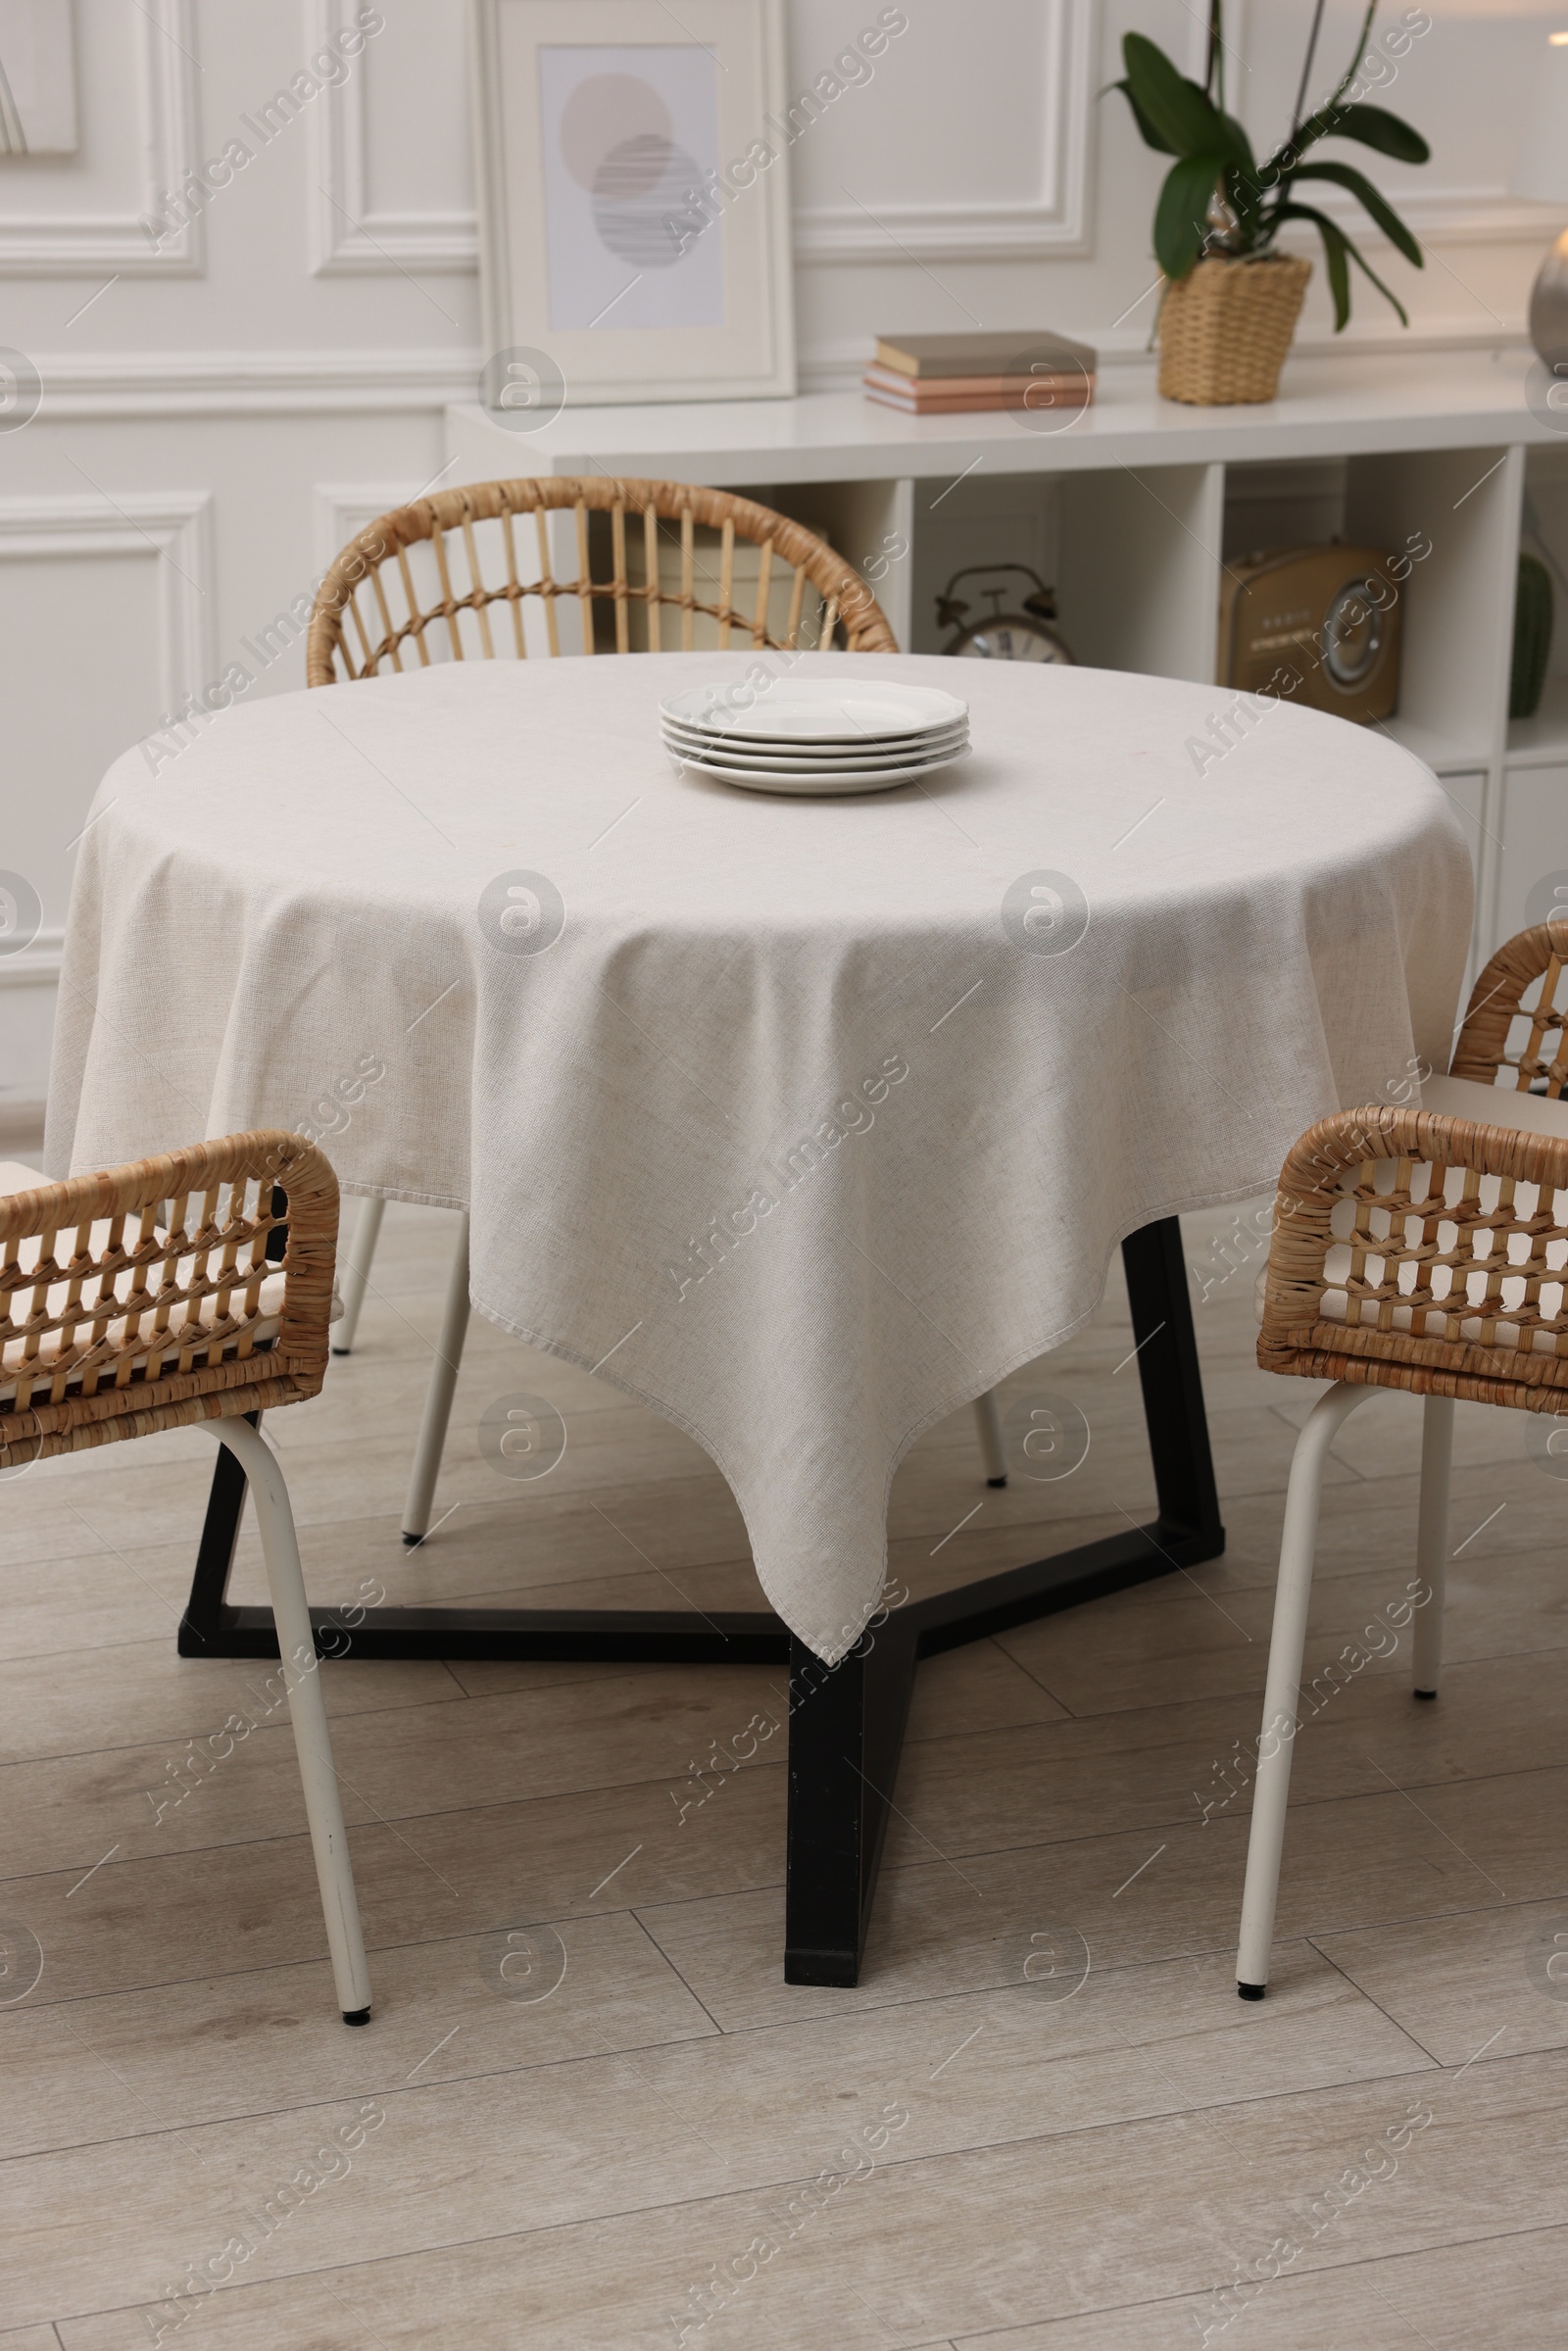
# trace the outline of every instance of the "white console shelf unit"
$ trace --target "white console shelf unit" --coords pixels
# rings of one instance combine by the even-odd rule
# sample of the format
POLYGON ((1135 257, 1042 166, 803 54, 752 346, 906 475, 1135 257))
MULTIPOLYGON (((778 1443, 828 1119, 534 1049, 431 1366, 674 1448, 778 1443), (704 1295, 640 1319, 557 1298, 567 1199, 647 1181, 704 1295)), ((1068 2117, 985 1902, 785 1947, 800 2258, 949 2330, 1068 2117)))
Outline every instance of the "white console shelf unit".
POLYGON ((909 418, 849 391, 789 400, 569 409, 535 432, 506 429, 477 405, 448 410, 445 485, 526 474, 656 476, 746 491, 814 526, 862 570, 886 559, 875 589, 903 647, 941 651, 934 600, 960 563, 1025 561, 1056 589, 1060 627, 1082 662, 1212 681, 1222 564, 1242 552, 1331 538, 1398 549, 1415 533, 1432 545, 1404 588, 1401 701, 1387 730, 1437 773, 1465 824, 1477 869, 1476 956, 1522 925, 1531 889, 1568 868, 1568 615, 1558 625, 1546 694, 1535 718, 1509 726, 1507 705, 1516 569, 1522 535, 1568 566, 1568 424, 1536 400, 1525 354, 1498 354, 1293 361, 1280 398, 1266 406, 1196 409, 1160 401, 1143 367, 1104 370, 1096 404, 1051 430, 1005 414, 909 418))

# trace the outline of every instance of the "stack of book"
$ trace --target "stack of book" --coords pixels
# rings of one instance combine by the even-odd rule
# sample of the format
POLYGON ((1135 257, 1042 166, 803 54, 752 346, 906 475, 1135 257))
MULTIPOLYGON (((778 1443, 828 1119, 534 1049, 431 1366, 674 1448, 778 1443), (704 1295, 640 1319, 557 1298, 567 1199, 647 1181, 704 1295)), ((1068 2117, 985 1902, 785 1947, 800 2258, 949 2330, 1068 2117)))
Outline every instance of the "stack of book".
POLYGON ((1094 397, 1096 354, 1091 347, 1057 334, 1017 332, 924 334, 878 339, 874 362, 862 380, 867 397, 910 415, 956 414, 1013 409, 1045 412, 1085 406, 1094 397))

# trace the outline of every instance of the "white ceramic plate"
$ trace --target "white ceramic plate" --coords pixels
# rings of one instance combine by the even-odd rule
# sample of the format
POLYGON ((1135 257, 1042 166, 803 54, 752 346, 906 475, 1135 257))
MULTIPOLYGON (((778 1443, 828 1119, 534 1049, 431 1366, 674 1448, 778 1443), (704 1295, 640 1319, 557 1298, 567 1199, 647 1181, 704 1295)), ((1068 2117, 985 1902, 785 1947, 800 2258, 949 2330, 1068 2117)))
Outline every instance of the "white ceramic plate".
POLYGON ((685 757, 672 751, 669 755, 677 768, 748 789, 796 796, 841 796, 888 789, 938 773, 967 755, 962 751, 918 763, 889 768, 804 773, 740 767, 685 757))
POLYGON ((875 679, 780 678, 757 695, 748 708, 736 708, 733 688, 715 684, 683 690, 660 703, 662 715, 706 733, 764 738, 777 742, 854 743, 866 738, 926 734, 967 718, 967 704, 946 691, 875 679))
POLYGON ((967 748, 967 733, 961 729, 940 740, 922 740, 897 749, 879 745, 828 753, 779 747, 742 746, 687 737, 666 726, 663 737, 666 748, 674 755, 700 760, 787 772, 830 772, 836 769, 859 771, 886 766, 904 766, 955 756, 967 748))
POLYGON ((871 753, 857 746, 823 759, 818 753, 799 753, 795 750, 770 750, 766 753, 733 750, 713 742, 699 748, 674 736, 665 736, 665 748, 673 759, 690 759, 703 766, 752 766, 770 769, 778 776, 811 776, 815 773, 842 777, 842 773, 872 773, 883 766, 929 766, 939 759, 956 759, 969 749, 964 735, 956 743, 921 744, 903 753, 871 753))
POLYGON ((794 737, 733 732, 716 727, 705 728, 666 716, 661 721, 666 735, 716 749, 763 753, 801 753, 812 756, 855 756, 865 751, 915 752, 924 747, 965 739, 968 730, 966 718, 911 733, 869 733, 836 737, 824 736, 794 737))
POLYGON ((894 748, 923 741, 947 740, 965 733, 969 724, 967 714, 910 732, 870 732, 845 736, 779 736, 706 726, 662 712, 661 723, 666 732, 714 744, 733 744, 756 750, 774 748, 822 753, 885 744, 894 748))

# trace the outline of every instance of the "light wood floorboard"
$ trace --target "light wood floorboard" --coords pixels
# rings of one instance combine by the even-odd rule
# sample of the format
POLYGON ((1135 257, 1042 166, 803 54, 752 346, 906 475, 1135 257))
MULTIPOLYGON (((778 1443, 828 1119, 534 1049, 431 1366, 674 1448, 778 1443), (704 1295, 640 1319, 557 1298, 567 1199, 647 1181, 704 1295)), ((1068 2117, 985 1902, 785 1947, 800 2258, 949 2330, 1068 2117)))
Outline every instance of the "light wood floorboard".
MULTIPOLYGON (((1566 1489, 1526 1455, 1522 1416, 1459 1407, 1446 1675, 1438 1706, 1408 1696, 1409 1641, 1344 1670, 1413 1576, 1420 1409, 1407 1397, 1374 1398, 1334 1445, 1306 1651, 1318 1705, 1298 1737, 1271 1997, 1237 2002, 1233 1952, 1285 1479, 1313 1389, 1255 1369, 1249 1266, 1196 1307, 1229 1543, 1223 1559, 934 1660, 920 1672, 863 1982, 841 1992, 782 1983, 785 1703, 782 1669, 337 1662, 322 1668, 376 1992, 368 2032, 337 2024, 289 1732, 267 1668, 173 1655, 212 1454, 189 1431, 52 1464, 0 1486, 0 1929, 42 1945, 43 1977, 0 2007, 0 2351, 125 2351, 160 2340, 203 2351, 1160 2351, 1200 2340, 1235 2351, 1556 2351, 1568 2279, 1568 1859, 1566 1489), (535 1997, 513 1997, 501 1964, 526 1932, 535 1997), (239 1717, 246 1736, 208 1770, 191 1746, 239 1717), (227 2264, 216 2291, 167 2299, 193 2272, 227 2264), (360 2129, 362 2144, 327 2162, 327 2133, 360 2129)), ((474 1322, 429 1542, 411 1553, 397 1540, 403 1488, 445 1281, 452 1218, 393 1207, 353 1359, 335 1363, 322 1396, 270 1422, 290 1479, 313 1597, 668 1608, 760 1605, 735 1501, 697 1445, 608 1387, 474 1322), (477 1445, 485 1406, 520 1392, 548 1396, 567 1421, 567 1456, 537 1488, 498 1477, 477 1445)), ((1125 1298, 1116 1271, 1092 1326, 1004 1391, 1071 1395, 1094 1434, 1073 1477, 987 1491, 967 1410, 929 1432, 899 1471, 890 1514, 890 1566, 916 1593, 983 1575, 1147 1516, 1152 1500, 1125 1298)), ((266 1595, 254 1531, 245 1530, 235 1596, 266 1595)), ((1233 1223, 1228 1209, 1187 1223, 1191 1258, 1233 1223)))

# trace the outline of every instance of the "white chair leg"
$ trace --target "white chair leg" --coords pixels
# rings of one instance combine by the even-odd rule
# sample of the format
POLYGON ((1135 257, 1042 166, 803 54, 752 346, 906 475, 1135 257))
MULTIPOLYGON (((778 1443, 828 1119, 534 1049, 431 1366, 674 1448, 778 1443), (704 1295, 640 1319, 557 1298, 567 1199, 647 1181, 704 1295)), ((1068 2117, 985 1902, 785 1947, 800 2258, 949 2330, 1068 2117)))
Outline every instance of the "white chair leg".
POLYGON ((292 1511, 281 1466, 258 1431, 240 1417, 197 1423, 234 1453, 246 1475, 255 1504, 284 1676, 337 1997, 346 2024, 365 2025, 369 2017, 371 1989, 292 1511))
POLYGON ((1413 1639, 1413 1690, 1418 1698, 1435 1699, 1441 1675, 1454 1408, 1454 1399, 1430 1395, 1424 1399, 1423 1434, 1416 1568, 1431 1595, 1415 1615, 1413 1639))
POLYGON ((1330 1447, 1348 1414, 1375 1391, 1366 1386, 1339 1383, 1317 1400, 1298 1437, 1290 1473, 1250 1835, 1238 1962, 1238 1991, 1243 1998, 1262 1999, 1267 1984, 1314 1558, 1322 1476, 1330 1447))
POLYGON ((381 1227, 386 1202, 377 1197, 363 1200, 350 1244, 342 1260, 341 1293, 344 1312, 332 1330, 331 1350, 334 1355, 348 1355, 353 1347, 370 1267, 381 1227))
POLYGON ((974 1410, 988 1485, 995 1488, 1006 1487, 1007 1471, 1000 1412, 995 1392, 987 1391, 974 1400, 974 1410))
POLYGON ((445 1444, 456 1386, 469 1320, 468 1216, 464 1213, 454 1255, 444 1315, 430 1377, 406 1502, 403 1524, 403 1542, 412 1545, 422 1541, 429 1528, 435 1487, 445 1444))

